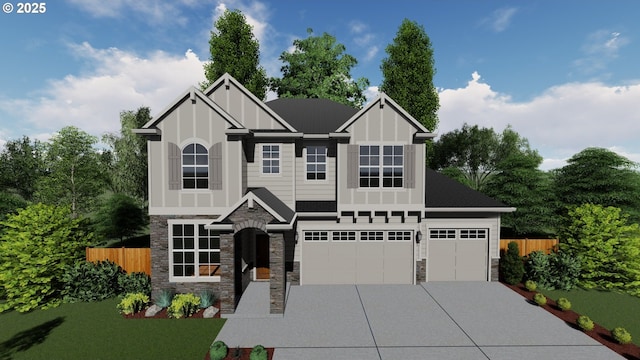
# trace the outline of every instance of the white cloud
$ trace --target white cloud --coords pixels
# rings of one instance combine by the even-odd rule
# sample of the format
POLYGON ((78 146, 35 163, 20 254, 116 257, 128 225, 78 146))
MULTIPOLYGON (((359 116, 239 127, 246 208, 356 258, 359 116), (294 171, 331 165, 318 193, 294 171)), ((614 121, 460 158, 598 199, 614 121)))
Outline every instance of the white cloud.
POLYGON ((465 122, 502 131, 509 123, 520 135, 529 139, 531 146, 539 151, 545 159, 544 168, 555 167, 577 152, 593 146, 613 149, 617 152, 624 147, 627 158, 634 159, 640 155, 640 146, 637 142, 637 135, 640 131, 640 114, 637 110, 637 100, 640 96, 640 80, 625 86, 612 86, 597 82, 581 83, 568 83, 550 88, 538 96, 526 102, 515 102, 509 95, 496 92, 487 84, 482 82, 479 74, 475 72, 465 88, 447 89, 440 92, 439 135, 461 127, 465 122))
POLYGON ((66 0, 94 17, 99 18, 107 17, 110 18, 119 18, 134 14, 142 16, 142 19, 154 24, 169 23, 177 23, 183 25, 187 23, 186 17, 182 13, 180 9, 181 5, 193 6, 198 3, 193 0, 170 1, 160 0, 141 0, 137 1, 117 0, 111 0, 107 1, 101 0, 66 0))
POLYGON ((495 32, 501 32, 505 30, 510 26, 513 16, 517 13, 518 9, 513 7, 508 8, 501 8, 496 10, 489 16, 481 20, 480 24, 488 27, 495 32))
POLYGON ((0 99, 0 109, 19 119, 24 119, 30 126, 34 133, 52 133, 67 125, 74 125, 91 134, 96 135, 119 130, 119 113, 124 110, 132 110, 142 106, 149 106, 153 114, 158 113, 179 94, 190 86, 204 80, 202 63, 190 49, 182 56, 175 56, 157 51, 145 57, 115 48, 97 49, 86 43, 71 46, 76 55, 87 61, 91 69, 88 73, 79 75, 68 75, 62 79, 50 80, 42 90, 26 99, 0 99))
POLYGON ((619 32, 602 29, 588 35, 581 49, 584 56, 578 59, 573 62, 574 67, 585 74, 592 75, 606 69, 610 62, 617 58, 621 49, 631 41, 619 32))
POLYGON ((372 100, 379 95, 380 91, 378 86, 370 86, 364 91, 364 95, 366 99, 366 103, 370 102, 372 100))

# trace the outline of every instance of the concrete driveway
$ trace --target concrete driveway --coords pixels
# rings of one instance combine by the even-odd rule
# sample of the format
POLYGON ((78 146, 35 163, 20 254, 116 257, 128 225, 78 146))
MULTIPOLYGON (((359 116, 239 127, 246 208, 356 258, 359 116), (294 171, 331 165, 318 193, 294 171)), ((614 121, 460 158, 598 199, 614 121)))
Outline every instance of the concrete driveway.
POLYGON ((237 315, 229 318, 217 338, 232 347, 252 347, 257 344, 276 348, 274 359, 280 360, 289 359, 494 359, 622 359, 618 355, 584 334, 572 328, 546 311, 528 303, 521 296, 499 283, 477 282, 445 282, 416 285, 357 285, 290 286, 284 316, 268 316, 268 283, 252 283, 243 296, 237 315))

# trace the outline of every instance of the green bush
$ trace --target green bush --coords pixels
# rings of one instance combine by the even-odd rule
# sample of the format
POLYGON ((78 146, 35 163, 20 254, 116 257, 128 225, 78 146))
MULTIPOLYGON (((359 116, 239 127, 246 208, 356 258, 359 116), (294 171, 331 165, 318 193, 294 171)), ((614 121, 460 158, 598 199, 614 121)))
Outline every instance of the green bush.
POLYGON ((533 297, 534 302, 538 305, 541 306, 542 306, 546 305, 547 301, 547 299, 545 295, 541 293, 536 293, 533 297))
POLYGON ((250 360, 267 360, 268 358, 268 353, 264 346, 260 345, 256 345, 252 350, 250 354, 250 360))
POLYGON ((560 251, 549 254, 549 262, 551 270, 551 278, 550 280, 552 289, 558 289, 567 291, 573 289, 577 284, 579 280, 581 271, 581 263, 578 258, 565 251, 560 251))
POLYGON ((632 337, 630 333, 625 329, 621 327, 617 327, 613 329, 612 328, 611 333, 613 337, 618 343, 622 344, 626 344, 631 343, 632 339, 632 337))
POLYGON ((578 317, 577 321, 577 325, 585 332, 592 331, 594 327, 594 323, 593 322, 589 317, 585 315, 582 315, 578 317))
POLYGON ((168 315, 173 318, 189 317, 195 313, 198 310, 200 302, 200 298, 192 293, 185 294, 179 294, 175 295, 168 309, 168 315))
POLYGON ((85 254, 85 247, 91 243, 94 235, 87 231, 86 222, 79 218, 72 218, 69 208, 40 204, 35 204, 18 211, 17 214, 8 214, 6 220, 0 224, 0 286, 4 287, 5 302, 0 305, 0 312, 13 309, 23 313, 38 308, 46 308, 60 305, 62 288, 61 279, 66 267, 82 259, 85 254))
POLYGON ((525 287, 528 291, 532 292, 536 290, 537 289, 537 285, 535 281, 531 280, 526 280, 525 283, 525 287))
POLYGON ((142 311, 146 307, 149 302, 149 295, 142 293, 130 293, 125 296, 117 306, 120 312, 124 314, 133 314, 142 311))
POLYGON ((514 285, 521 282, 524 274, 524 267, 521 256, 519 254, 519 249, 517 243, 512 241, 508 245, 507 251, 501 259, 499 265, 500 273, 504 281, 508 284, 514 285))
POLYGON ((571 309, 571 303, 567 298, 561 297, 563 298, 559 298, 556 302, 557 306, 563 311, 567 311, 571 309))
POLYGON ((209 352, 211 360, 220 360, 224 359, 227 355, 228 351, 228 348, 226 344, 222 341, 218 340, 218 341, 213 342, 210 347, 210 352, 209 352))
POLYGON ((217 297, 215 293, 209 290, 202 290, 199 295, 200 299, 200 303, 199 307, 203 309, 207 308, 211 306, 217 301, 217 297))
POLYGON ((125 274, 121 275, 118 279, 118 285, 120 294, 137 293, 143 293, 149 296, 151 292, 151 286, 150 277, 146 273, 140 272, 132 272, 134 273, 125 274))
POLYGON ((550 288, 550 281, 551 269, 548 256, 543 251, 533 251, 526 256, 525 263, 525 277, 529 280, 535 281, 538 286, 543 289, 547 289, 550 288))
POLYGON ((166 308, 170 306, 174 297, 174 293, 170 290, 166 289, 164 289, 160 291, 160 292, 156 297, 154 304, 160 307, 165 308, 166 308))
POLYGON ((95 262, 82 261, 67 267, 62 277, 63 289, 62 293, 64 301, 71 303, 81 301, 89 302, 92 301, 98 301, 114 297, 120 294, 119 287, 119 278, 125 274, 121 267, 113 262, 106 260, 95 262))

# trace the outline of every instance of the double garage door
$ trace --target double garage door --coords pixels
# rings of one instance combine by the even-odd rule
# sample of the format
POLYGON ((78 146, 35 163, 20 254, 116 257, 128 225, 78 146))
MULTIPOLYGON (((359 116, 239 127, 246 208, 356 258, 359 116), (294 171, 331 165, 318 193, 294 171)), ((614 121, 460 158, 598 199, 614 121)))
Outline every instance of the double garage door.
POLYGON ((428 274, 428 281, 486 281, 488 265, 488 229, 430 229, 429 234, 427 254, 428 274))
POLYGON ((301 253, 301 284, 412 284, 415 264, 413 252, 413 231, 403 231, 303 231, 301 253))

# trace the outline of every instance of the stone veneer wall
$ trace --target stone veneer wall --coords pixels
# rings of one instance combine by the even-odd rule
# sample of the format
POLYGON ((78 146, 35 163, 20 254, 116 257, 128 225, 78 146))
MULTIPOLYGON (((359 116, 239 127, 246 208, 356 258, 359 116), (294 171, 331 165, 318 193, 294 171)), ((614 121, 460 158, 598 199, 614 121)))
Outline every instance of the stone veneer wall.
POLYGON ((499 258, 492 258, 491 261, 491 281, 499 281, 499 258))
POLYGON ((416 261, 416 284, 419 284, 423 282, 426 282, 426 259, 424 259, 416 261))
POLYGON ((287 273, 287 281, 292 285, 300 285, 300 262, 298 261, 293 261, 292 266, 293 264, 293 270, 287 273))
POLYGON ((189 292, 197 294, 204 290, 214 291, 216 294, 220 294, 219 282, 185 282, 179 283, 169 282, 169 268, 168 225, 167 221, 171 219, 206 219, 211 220, 212 216, 185 216, 163 215, 150 215, 150 236, 151 258, 151 274, 152 298, 165 289, 178 293, 185 293, 189 292))

